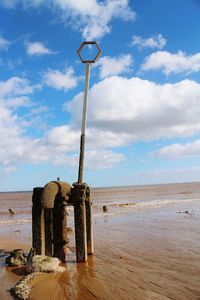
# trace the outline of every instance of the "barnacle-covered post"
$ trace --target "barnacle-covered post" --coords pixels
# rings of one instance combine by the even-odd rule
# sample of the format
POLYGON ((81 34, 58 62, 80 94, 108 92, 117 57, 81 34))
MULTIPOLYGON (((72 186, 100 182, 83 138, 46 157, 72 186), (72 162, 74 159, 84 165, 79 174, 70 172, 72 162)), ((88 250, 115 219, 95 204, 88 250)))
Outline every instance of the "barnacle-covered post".
POLYGON ((82 43, 77 52, 82 63, 86 63, 86 70, 85 81, 84 96, 82 118, 82 122, 80 142, 79 170, 78 171, 78 182, 74 184, 73 194, 74 206, 75 229, 76 249, 76 258, 77 262, 83 262, 87 260, 87 254, 92 254, 93 252, 92 230, 91 213, 91 208, 90 195, 89 188, 87 184, 83 183, 83 169, 84 165, 85 145, 85 136, 87 113, 87 108, 88 96, 90 73, 90 64, 95 62, 100 55, 101 55, 101 51, 98 45, 95 41, 86 41, 82 43), (91 49, 93 52, 93 59, 87 57, 91 49), (87 53, 84 54, 85 50, 87 53))
POLYGON ((57 180, 58 181, 52 181, 48 183, 42 188, 40 187, 34 188, 32 200, 33 204, 32 209, 32 243, 34 250, 35 254, 59 257, 58 258, 63 262, 65 261, 65 256, 67 248, 68 239, 67 234, 67 217, 66 206, 68 203, 71 190, 71 185, 68 183, 57 180))
POLYGON ((69 183, 58 180, 59 181, 52 181, 48 183, 44 186, 43 191, 41 197, 42 205, 44 209, 45 229, 45 254, 48 256, 53 256, 57 257, 64 262, 65 260, 66 249, 68 241, 67 232, 67 217, 66 206, 69 199, 69 195, 71 190, 71 186, 69 183))
POLYGON ((44 227, 44 212, 42 208, 41 196, 43 191, 43 187, 35 187, 33 191, 32 202, 32 245, 35 250, 35 253, 39 255, 44 255, 45 253, 45 249, 44 244, 45 246, 44 227))

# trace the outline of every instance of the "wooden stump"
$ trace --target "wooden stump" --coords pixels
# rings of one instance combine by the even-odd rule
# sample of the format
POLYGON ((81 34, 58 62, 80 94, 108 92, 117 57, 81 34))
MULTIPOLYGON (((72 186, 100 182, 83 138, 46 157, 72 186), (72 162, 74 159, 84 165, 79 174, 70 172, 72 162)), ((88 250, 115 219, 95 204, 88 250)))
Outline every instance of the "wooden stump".
POLYGON ((42 230, 44 222, 44 218, 42 213, 41 196, 43 189, 44 188, 38 187, 37 187, 33 189, 32 204, 32 245, 35 250, 35 253, 39 255, 43 254, 45 254, 41 252, 44 252, 44 237, 42 233, 42 230))
POLYGON ((74 183, 74 187, 72 190, 72 197, 74 204, 74 211, 75 227, 75 231, 76 251, 76 260, 78 263, 87 261, 87 252, 86 231, 86 212, 85 208, 86 190, 86 186, 83 184, 74 183))

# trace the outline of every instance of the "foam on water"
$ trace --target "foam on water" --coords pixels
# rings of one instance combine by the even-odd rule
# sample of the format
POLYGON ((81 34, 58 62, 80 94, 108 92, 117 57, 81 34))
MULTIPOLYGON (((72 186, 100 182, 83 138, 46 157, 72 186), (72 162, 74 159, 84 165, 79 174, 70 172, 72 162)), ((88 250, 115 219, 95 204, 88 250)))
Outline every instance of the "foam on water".
POLYGON ((142 208, 149 207, 153 208, 160 207, 173 204, 178 204, 183 203, 181 204, 188 203, 192 203, 198 201, 200 201, 200 198, 195 198, 197 199, 182 199, 182 201, 178 200, 180 199, 163 200, 159 201, 161 200, 153 200, 148 202, 136 203, 135 202, 135 207, 139 208, 140 207, 142 208))
POLYGON ((28 223, 32 223, 32 219, 30 217, 29 219, 25 219, 11 220, 6 220, 0 221, 0 225, 5 224, 9 225, 14 224, 28 223))

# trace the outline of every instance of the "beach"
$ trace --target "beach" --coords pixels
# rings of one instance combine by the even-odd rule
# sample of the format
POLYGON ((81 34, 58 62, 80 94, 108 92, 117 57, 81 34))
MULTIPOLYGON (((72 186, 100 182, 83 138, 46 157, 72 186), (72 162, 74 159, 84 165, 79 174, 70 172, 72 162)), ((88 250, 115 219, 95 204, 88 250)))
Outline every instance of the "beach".
MULTIPOLYGON (((75 299, 79 300, 96 299, 193 299, 200 299, 200 283, 199 279, 200 269, 200 191, 200 183, 190 183, 192 184, 160 185, 148 187, 133 187, 105 189, 97 189, 93 190, 94 204, 93 226, 94 230, 94 246, 95 252, 93 256, 89 256, 87 263, 75 264, 75 256, 74 231, 69 232, 70 241, 65 266, 67 271, 63 273, 52 273, 40 275, 32 281, 32 291, 29 299, 75 299), (107 213, 102 212, 102 205, 107 205, 108 209, 107 213)), ((29 208, 31 207, 31 193, 26 195, 27 199, 27 207, 20 205, 19 213, 23 218, 10 219, 6 222, 6 215, 2 216, 0 227, 1 268, 0 273, 1 282, 0 299, 12 299, 8 291, 23 275, 6 266, 4 262, 7 251, 22 247, 27 252, 31 246, 31 221, 29 208)), ((73 227, 73 211, 69 209, 69 225, 73 227)))

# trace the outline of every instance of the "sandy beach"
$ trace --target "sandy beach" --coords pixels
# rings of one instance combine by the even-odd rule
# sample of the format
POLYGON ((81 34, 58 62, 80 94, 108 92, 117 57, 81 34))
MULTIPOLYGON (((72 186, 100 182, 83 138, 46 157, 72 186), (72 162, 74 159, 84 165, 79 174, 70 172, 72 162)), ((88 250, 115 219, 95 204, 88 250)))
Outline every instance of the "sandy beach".
MULTIPOLYGON (((163 299, 191 300, 200 299, 200 283, 199 279, 200 269, 200 201, 171 204, 160 207, 138 209, 131 208, 121 213, 107 213, 95 216, 93 220, 94 226, 94 240, 95 252, 86 263, 76 264, 75 260, 73 231, 69 234, 70 242, 66 262, 66 272, 59 274, 42 274, 32 281, 32 287, 31 300, 58 299, 84 300, 95 299, 126 299, 134 300, 163 299)), ((0 299, 12 299, 7 289, 15 284, 22 276, 17 271, 5 266, 5 252, 17 248, 22 248, 28 251, 31 246, 30 235, 24 233, 21 227, 21 234, 24 238, 18 240, 1 235, 0 245, 1 251, 1 267, 0 274, 1 282, 0 299)), ((27 227, 24 232, 28 232, 27 227)))

